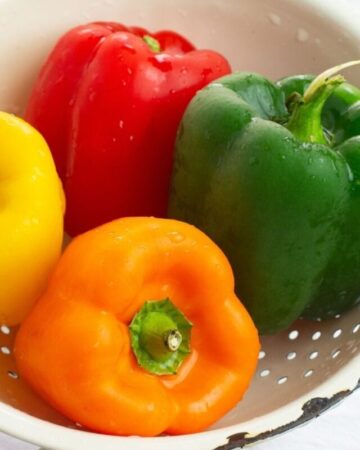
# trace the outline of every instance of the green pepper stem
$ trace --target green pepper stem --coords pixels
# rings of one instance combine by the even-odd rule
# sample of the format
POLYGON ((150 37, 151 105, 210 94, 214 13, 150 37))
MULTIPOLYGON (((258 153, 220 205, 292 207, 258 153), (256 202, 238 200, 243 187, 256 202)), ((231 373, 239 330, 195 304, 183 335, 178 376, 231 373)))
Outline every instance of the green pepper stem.
POLYGON ((153 37, 149 35, 145 35, 144 34, 143 39, 148 46, 153 52, 157 53, 161 51, 161 47, 159 41, 153 37))
POLYGON ((160 375, 169 374, 174 374, 180 366, 185 358, 190 352, 190 333, 192 325, 180 311, 167 299, 159 301, 154 301, 146 302, 139 312, 135 316, 130 325, 130 331, 132 348, 138 363, 141 367, 151 373, 160 375))
POLYGON ((344 69, 355 65, 360 64, 360 60, 357 60, 333 67, 325 71, 315 78, 309 86, 302 97, 299 95, 294 97, 294 102, 292 106, 292 112, 287 127, 299 140, 306 142, 311 142, 315 143, 328 144, 322 124, 322 114, 323 108, 327 100, 338 86, 346 80, 340 75, 335 75, 340 71, 344 69))

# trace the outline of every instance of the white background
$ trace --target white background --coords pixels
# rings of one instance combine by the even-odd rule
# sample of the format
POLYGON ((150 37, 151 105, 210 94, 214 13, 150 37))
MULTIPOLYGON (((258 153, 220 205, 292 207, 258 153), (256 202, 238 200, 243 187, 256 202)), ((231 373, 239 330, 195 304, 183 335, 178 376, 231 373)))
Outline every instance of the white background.
MULTIPOLYGON (((325 413, 320 417, 310 422, 303 426, 272 439, 258 444, 252 448, 256 450, 360 450, 360 389, 331 410, 325 413)), ((0 433, 0 450, 38 450, 38 447, 17 440, 6 435, 0 433)), ((352 6, 360 9, 360 0, 339 0, 339 8, 352 6)))

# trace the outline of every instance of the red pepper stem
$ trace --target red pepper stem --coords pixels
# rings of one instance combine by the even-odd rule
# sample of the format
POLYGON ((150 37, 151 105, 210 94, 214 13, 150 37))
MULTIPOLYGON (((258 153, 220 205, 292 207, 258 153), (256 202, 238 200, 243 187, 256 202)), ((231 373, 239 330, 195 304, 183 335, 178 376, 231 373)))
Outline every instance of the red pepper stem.
POLYGON ((144 34, 143 39, 150 49, 151 50, 156 53, 160 52, 161 51, 161 47, 159 41, 153 37, 149 35, 145 35, 144 34))

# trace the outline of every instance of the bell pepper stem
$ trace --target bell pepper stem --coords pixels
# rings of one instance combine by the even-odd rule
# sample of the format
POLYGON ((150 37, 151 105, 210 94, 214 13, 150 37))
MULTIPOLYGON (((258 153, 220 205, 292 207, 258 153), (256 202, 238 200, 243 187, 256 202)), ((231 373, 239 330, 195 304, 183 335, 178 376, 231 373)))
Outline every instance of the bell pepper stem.
POLYGON ((165 343, 168 350, 174 352, 178 350, 181 344, 182 340, 182 336, 178 329, 173 329, 166 333, 164 337, 165 343))
POLYGON ((151 373, 162 375, 176 373, 185 358, 190 352, 190 333, 192 325, 181 312, 172 304, 170 300, 166 299, 159 301, 152 301, 146 302, 139 312, 135 316, 130 325, 131 344, 138 363, 141 367, 151 373))
POLYGON ((299 140, 306 142, 329 144, 322 125, 322 114, 323 108, 327 100, 338 86, 345 81, 344 77, 336 74, 340 71, 349 67, 360 64, 358 60, 336 66, 325 71, 316 77, 309 86, 302 97, 299 95, 293 97, 293 103, 291 106, 292 111, 287 127, 299 140))
POLYGON ((176 324, 166 313, 154 311, 146 313, 141 321, 143 321, 140 336, 140 342, 143 347, 155 360, 160 361, 167 358, 169 352, 177 350, 179 346, 178 342, 181 342, 182 338, 181 334, 178 329, 176 324))
POLYGON ((161 51, 161 47, 159 41, 153 37, 149 35, 145 35, 144 34, 143 39, 150 49, 151 50, 156 53, 160 52, 161 51))

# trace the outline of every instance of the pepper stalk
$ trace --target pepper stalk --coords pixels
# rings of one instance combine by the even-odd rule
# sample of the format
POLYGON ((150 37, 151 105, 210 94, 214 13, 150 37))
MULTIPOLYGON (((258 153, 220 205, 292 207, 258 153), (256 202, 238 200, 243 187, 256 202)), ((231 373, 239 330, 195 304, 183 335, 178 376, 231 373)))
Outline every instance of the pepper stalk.
POLYGON ((134 317, 130 325, 131 346, 139 365, 145 370, 153 374, 162 375, 176 374, 187 355, 191 352, 190 343, 190 337, 192 324, 176 306, 168 299, 157 301, 147 301, 140 310, 134 317))
POLYGON ((338 74, 338 72, 349 67, 360 64, 360 60, 355 60, 336 66, 325 71, 316 77, 308 87, 303 96, 298 95, 293 99, 292 112, 287 127, 293 134, 297 138, 302 141, 315 143, 328 144, 328 142, 322 124, 322 110, 327 100, 338 86, 345 81, 344 77, 338 74))

